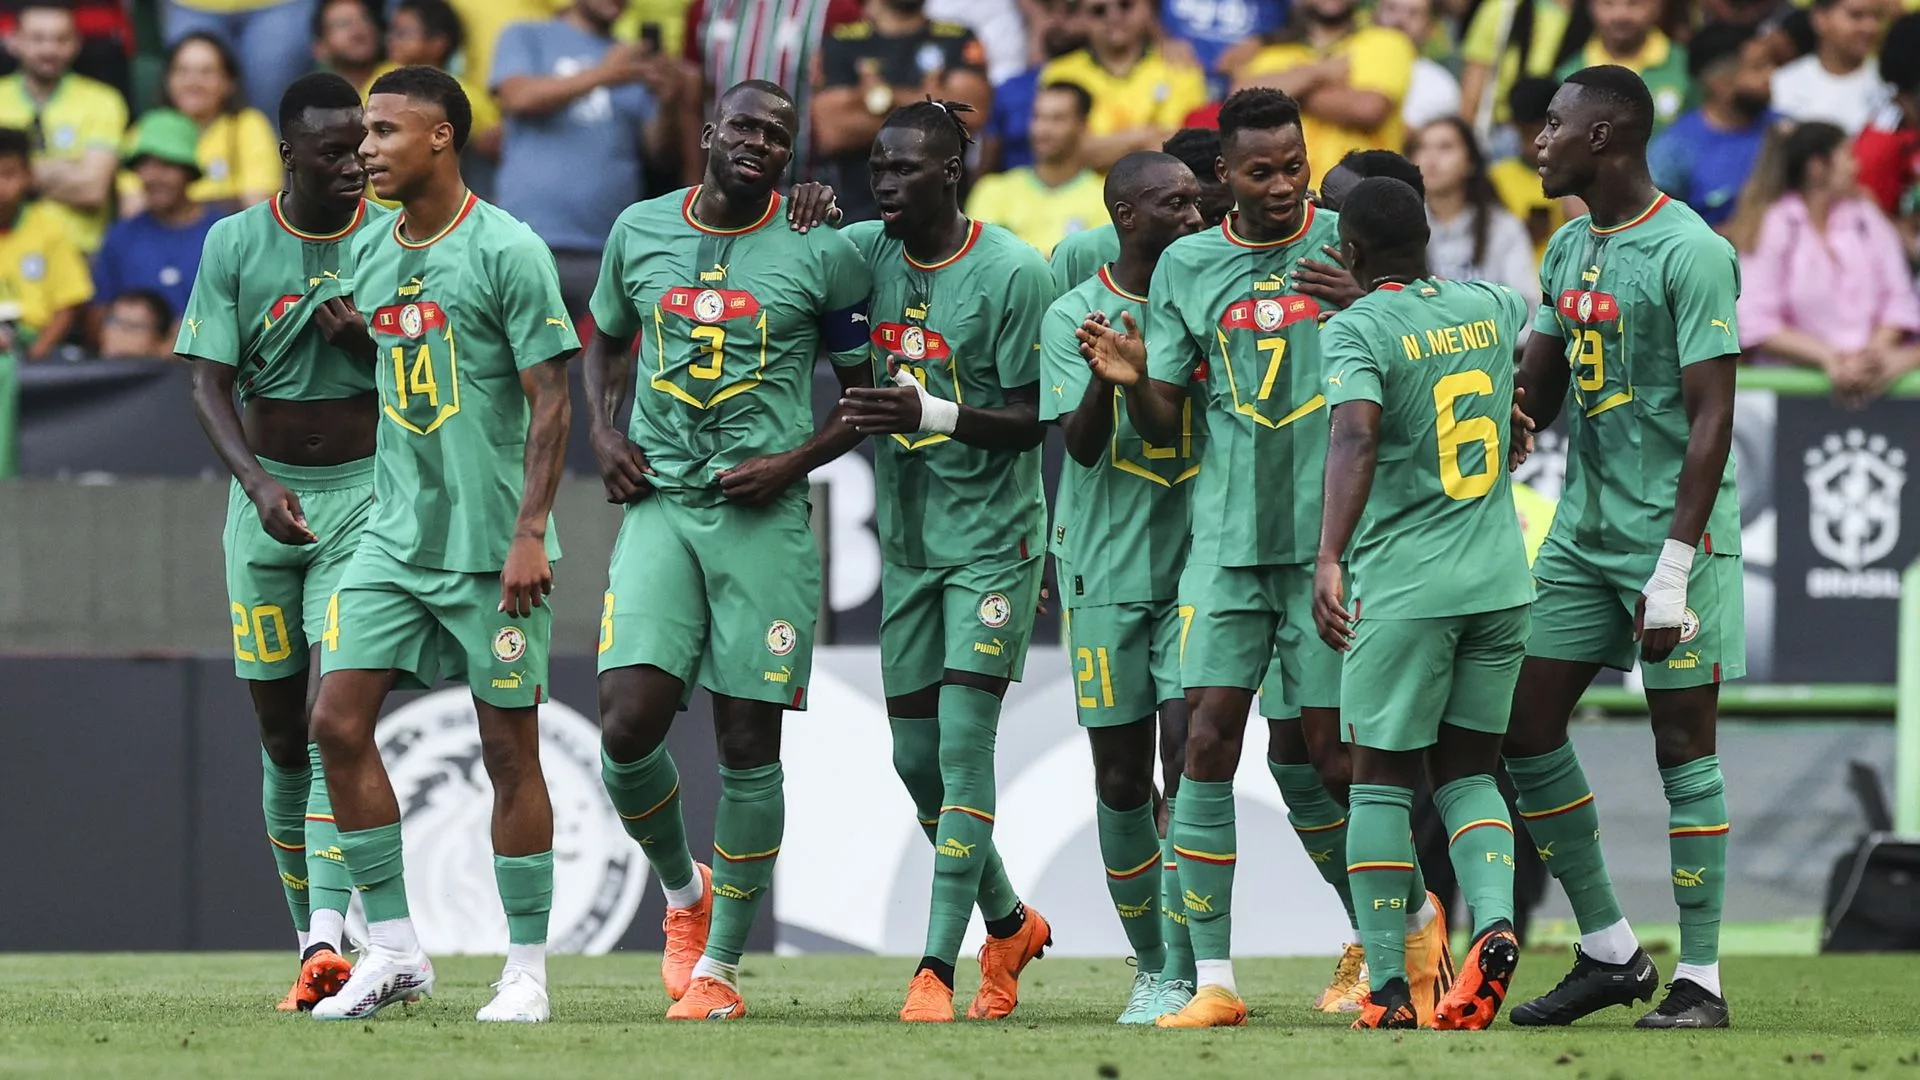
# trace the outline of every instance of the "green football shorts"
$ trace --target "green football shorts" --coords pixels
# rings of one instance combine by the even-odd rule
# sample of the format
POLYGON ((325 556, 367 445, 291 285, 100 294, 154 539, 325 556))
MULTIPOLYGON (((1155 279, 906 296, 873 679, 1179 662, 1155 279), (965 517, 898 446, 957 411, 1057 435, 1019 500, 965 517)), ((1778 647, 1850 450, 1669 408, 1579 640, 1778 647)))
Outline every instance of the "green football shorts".
POLYGON ((1318 639, 1312 616, 1313 567, 1309 565, 1273 565, 1230 567, 1188 564, 1180 581, 1181 613, 1185 622, 1180 653, 1182 684, 1189 689, 1219 686, 1259 691, 1259 712, 1264 718, 1282 720, 1297 718, 1303 708, 1339 708, 1341 696, 1341 656, 1318 639))
POLYGON ((1022 677, 1042 581, 1043 554, 1026 558, 1004 555, 983 558, 961 566, 921 568, 882 563, 882 617, 879 632, 884 695, 892 699, 939 683, 949 668, 1018 682, 1022 677))
POLYGON ((552 619, 552 597, 523 618, 500 613, 500 573, 468 573, 409 565, 372 543, 363 544, 347 567, 328 606, 329 622, 323 634, 322 674, 340 670, 393 670, 428 687, 441 677, 457 680, 463 675, 475 698, 500 708, 527 708, 546 700, 552 619))
POLYGON ((1354 622, 1355 637, 1343 661, 1340 708, 1344 740, 1359 746, 1386 751, 1414 751, 1434 745, 1442 724, 1493 734, 1506 733, 1519 669, 1527 648, 1530 607, 1522 606, 1468 615, 1407 619, 1360 618, 1354 622))
MULTIPOLYGON (((1638 599, 1657 562, 1657 553, 1630 554, 1582 548, 1559 534, 1549 535, 1532 568, 1538 586, 1526 656, 1599 664, 1630 671, 1639 657, 1639 644, 1633 640, 1633 620, 1638 599)), ((1744 600, 1742 563, 1740 556, 1697 554, 1690 573, 1679 644, 1665 662, 1642 665, 1643 685, 1652 690, 1681 689, 1740 678, 1745 674, 1744 600)))
POLYGON ((237 481, 232 482, 223 539, 226 579, 232 623, 236 675, 246 681, 274 681, 306 672, 309 661, 309 643, 321 640, 329 601, 347 564, 358 547, 373 495, 374 461, 371 457, 334 466, 302 467, 261 459, 265 471, 297 495, 317 544, 285 545, 268 535, 253 504, 237 481))
POLYGON ((689 506, 660 492, 627 506, 611 562, 600 624, 598 671, 643 665, 655 667, 680 680, 688 692, 696 683, 719 695, 804 709, 821 594, 821 559, 805 499, 788 499, 767 508, 689 506))
POLYGON ((1068 652, 1073 667, 1079 724, 1089 728, 1119 726, 1154 716, 1161 702, 1183 698, 1178 651, 1182 624, 1176 600, 1126 602, 1073 608, 1064 612, 1068 652))

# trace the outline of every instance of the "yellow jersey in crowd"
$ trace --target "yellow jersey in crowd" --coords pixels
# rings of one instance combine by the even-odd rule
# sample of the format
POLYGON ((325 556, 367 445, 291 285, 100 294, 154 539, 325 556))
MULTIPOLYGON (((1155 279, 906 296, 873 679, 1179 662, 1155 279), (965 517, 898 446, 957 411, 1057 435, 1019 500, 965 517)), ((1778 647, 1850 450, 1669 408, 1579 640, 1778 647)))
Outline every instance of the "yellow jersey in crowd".
POLYGON ((59 311, 90 301, 95 292, 85 258, 70 237, 70 219, 58 211, 66 209, 47 200, 27 203, 18 214, 12 228, 0 232, 0 300, 19 304, 18 325, 28 341, 36 337, 59 311))
MULTIPOLYGON (((23 74, 0 77, 0 126, 27 130, 33 139, 35 160, 76 161, 94 149, 117 155, 128 121, 127 107, 119 92, 104 83, 77 74, 66 74, 44 106, 37 108, 28 93, 23 74)), ((64 222, 83 253, 95 251, 103 239, 108 220, 108 210, 82 211, 48 200, 42 213, 64 222)))
POLYGON ((1106 223, 1108 218, 1103 196, 1103 182, 1099 175, 1087 169, 1062 185, 1050 188, 1027 166, 979 178, 965 206, 968 218, 1005 227, 1047 257, 1066 235, 1106 223))
POLYGON ((1094 102, 1087 126, 1088 135, 1098 137, 1144 128, 1172 131, 1180 128, 1188 114, 1208 103, 1204 74, 1196 67, 1172 64, 1156 52, 1148 51, 1126 74, 1116 75, 1103 68, 1088 50, 1082 49, 1051 60, 1041 71, 1036 86, 1042 88, 1054 82, 1074 83, 1086 90, 1094 102))
POLYGON ((1315 176, 1322 176, 1352 151, 1380 148, 1401 152, 1406 138, 1401 115, 1418 52, 1410 38, 1398 30, 1366 25, 1319 50, 1301 41, 1264 46, 1237 73, 1248 78, 1280 72, 1339 55, 1348 61, 1348 85, 1355 90, 1379 92, 1392 102, 1385 121, 1371 129, 1348 127, 1324 120, 1303 109, 1302 126, 1309 164, 1315 176))

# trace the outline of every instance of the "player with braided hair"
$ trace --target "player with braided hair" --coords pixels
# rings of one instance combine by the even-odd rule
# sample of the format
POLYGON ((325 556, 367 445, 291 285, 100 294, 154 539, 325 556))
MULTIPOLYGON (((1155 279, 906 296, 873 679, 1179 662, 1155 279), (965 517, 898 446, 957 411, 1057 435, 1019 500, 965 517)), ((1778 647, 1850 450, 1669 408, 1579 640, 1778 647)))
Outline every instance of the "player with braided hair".
POLYGON ((994 744, 1003 694, 1023 670, 1041 580, 1046 519, 1041 475, 1038 354, 1042 320, 1055 295, 1050 271, 1036 251, 1003 228, 968 220, 959 206, 966 105, 929 99, 895 110, 876 138, 870 158, 873 195, 881 218, 845 230, 873 271, 870 350, 877 389, 853 387, 841 401, 846 419, 859 432, 879 437, 876 454, 883 607, 880 643, 895 763, 936 852, 927 943, 900 1016, 903 1021, 952 1021, 954 967, 973 907, 980 907, 990 937, 980 952, 981 984, 967 1015, 978 1020, 1004 1018, 1017 1004, 1018 974, 1052 942, 1047 920, 1020 904, 991 841, 995 809, 994 744))

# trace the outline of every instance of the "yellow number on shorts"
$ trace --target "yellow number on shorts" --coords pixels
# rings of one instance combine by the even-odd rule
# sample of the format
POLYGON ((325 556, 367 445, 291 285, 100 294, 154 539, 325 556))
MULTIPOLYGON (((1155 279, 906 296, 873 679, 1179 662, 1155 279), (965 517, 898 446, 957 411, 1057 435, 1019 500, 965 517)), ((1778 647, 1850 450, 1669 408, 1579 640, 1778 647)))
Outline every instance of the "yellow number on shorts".
POLYGON ((600 623, 600 632, 597 653, 604 653, 610 649, 614 642, 614 631, 613 616, 615 608, 615 594, 609 590, 604 596, 603 611, 600 623))
POLYGON ((1488 417, 1457 418, 1455 408, 1457 398, 1478 394, 1491 395, 1493 388, 1490 376, 1484 371, 1475 370, 1456 373, 1440 379, 1434 386, 1433 395, 1436 412, 1439 469, 1443 490, 1451 499, 1464 500, 1485 496, 1494 486, 1499 467, 1499 429, 1495 420, 1488 417), (1463 475, 1459 461, 1460 450, 1476 442, 1483 445, 1486 457, 1484 470, 1471 475, 1463 475))
POLYGON ((1095 650, 1082 647, 1077 650, 1077 658, 1080 666, 1076 678, 1079 707, 1086 708, 1101 706, 1112 708, 1115 704, 1112 688, 1108 652, 1104 646, 1095 650), (1096 665, 1102 697, 1097 699, 1084 692, 1095 677, 1096 665))
POLYGON ((1158 447, 1143 438, 1142 455, 1149 460, 1165 460, 1175 458, 1185 459, 1192 457, 1192 398, 1188 397, 1183 401, 1182 412, 1180 446, 1158 447))
POLYGON ((409 395, 424 395, 430 407, 438 408, 440 404, 437 380, 434 373, 430 348, 423 344, 417 348, 410 369, 405 360, 404 346, 393 346, 391 352, 395 379, 397 407, 403 410, 408 407, 409 395))
POLYGON ((273 663, 286 659, 292 652, 283 611, 278 605, 257 605, 250 610, 236 601, 230 604, 233 623, 234 652, 236 659, 251 662, 273 663), (253 647, 247 647, 250 639, 253 647))
POLYGON ((339 638, 338 592, 330 594, 325 615, 325 627, 321 639, 325 644, 329 652, 337 651, 339 638))
POLYGON ((1287 347, 1287 340, 1283 337, 1276 336, 1255 340, 1256 349, 1267 352, 1269 356, 1268 362, 1256 400, 1266 401, 1273 390, 1282 365, 1287 347))
POLYGON ((1571 363, 1575 370, 1577 385, 1583 391, 1598 391, 1604 386, 1605 375, 1602 338, 1599 331, 1591 329, 1581 329, 1575 340, 1575 351, 1571 363))
POLYGON ((687 368, 689 376, 702 379, 718 379, 722 373, 726 332, 721 326, 694 326, 690 331, 691 336, 701 343, 697 350, 709 359, 692 363, 687 368))
POLYGON ((233 626, 234 653, 237 660, 252 662, 257 659, 253 652, 247 648, 246 643, 252 635, 250 616, 248 609, 237 601, 230 604, 233 626))

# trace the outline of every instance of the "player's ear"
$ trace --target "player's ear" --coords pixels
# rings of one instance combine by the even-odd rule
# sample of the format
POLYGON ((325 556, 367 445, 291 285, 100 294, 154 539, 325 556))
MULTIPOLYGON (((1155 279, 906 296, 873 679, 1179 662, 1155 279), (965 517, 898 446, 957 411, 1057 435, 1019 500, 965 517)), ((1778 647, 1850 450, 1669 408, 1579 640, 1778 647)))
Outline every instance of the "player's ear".
POLYGON ((1228 184, 1228 172, 1227 165, 1223 156, 1217 157, 1214 164, 1215 178, 1220 184, 1228 184))
POLYGON ((454 130, 450 121, 443 120, 432 128, 430 135, 430 146, 435 154, 452 148, 454 140, 454 130))
POLYGON ((963 174, 963 162, 961 156, 954 156, 945 160, 943 172, 946 183, 957 186, 961 181, 963 174))
POLYGON ((1131 230, 1136 219, 1135 210, 1131 203, 1123 201, 1117 201, 1112 208, 1112 215, 1114 223, 1119 230, 1126 231, 1131 230))
POLYGON ((1600 152, 1610 144, 1612 132, 1612 126, 1610 121, 1603 120, 1593 123, 1589 130, 1589 145, 1591 150, 1596 153, 1600 152))
POLYGON ((291 145, 283 139, 278 144, 279 155, 283 171, 289 172, 293 169, 291 145))
POLYGON ((709 122, 703 125, 699 145, 702 150, 711 150, 712 142, 717 130, 716 124, 709 122))

